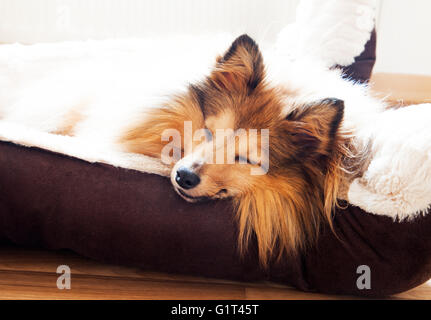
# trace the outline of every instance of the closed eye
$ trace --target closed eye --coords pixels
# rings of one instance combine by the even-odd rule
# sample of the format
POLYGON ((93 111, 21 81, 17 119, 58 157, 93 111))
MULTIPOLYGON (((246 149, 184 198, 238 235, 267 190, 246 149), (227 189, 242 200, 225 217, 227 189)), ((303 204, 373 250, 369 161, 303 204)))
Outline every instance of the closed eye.
POLYGON ((205 137, 207 142, 209 142, 213 140, 212 133, 208 128, 203 129, 205 130, 205 137))
POLYGON ((248 158, 240 156, 236 156, 235 158, 235 162, 237 162, 241 164, 250 164, 254 165, 253 164, 248 158))

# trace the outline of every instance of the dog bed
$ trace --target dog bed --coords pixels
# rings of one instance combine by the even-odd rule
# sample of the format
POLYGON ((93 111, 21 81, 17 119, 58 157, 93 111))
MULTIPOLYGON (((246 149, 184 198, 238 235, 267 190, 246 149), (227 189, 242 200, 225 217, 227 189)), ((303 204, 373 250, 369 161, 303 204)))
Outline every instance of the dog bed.
MULTIPOLYGON (((240 259, 236 245, 237 233, 231 202, 225 201, 191 204, 184 201, 174 192, 168 178, 98 163, 92 164, 76 158, 33 147, 23 147, 7 142, 0 142, 0 240, 22 245, 58 249, 65 248, 98 260, 118 264, 137 266, 149 270, 246 281, 271 281, 291 285, 305 291, 368 296, 383 296, 405 291, 427 281, 431 276, 431 215, 425 215, 409 222, 393 222, 390 218, 369 214, 357 208, 348 206, 335 212, 334 221, 335 235, 328 226, 323 226, 317 245, 296 258, 288 258, 265 269, 259 267, 254 244, 245 258, 240 259), (362 274, 363 266, 370 267, 370 288, 358 287, 358 279, 362 274)), ((356 80, 365 81, 369 78, 375 58, 375 34, 373 34, 364 51, 345 72, 356 80)))
POLYGON ((353 207, 337 210, 334 220, 335 231, 339 239, 327 228, 323 228, 318 245, 299 257, 286 260, 265 270, 260 269, 253 248, 245 259, 238 258, 236 243, 236 231, 232 209, 228 201, 194 204, 186 203, 172 190, 169 180, 160 176, 99 164, 90 164, 81 160, 35 148, 27 148, 1 141, 0 146, 0 236, 19 245, 28 245, 53 249, 67 248, 85 256, 107 262, 141 267, 148 270, 248 281, 266 280, 292 285, 302 290, 330 293, 375 296, 386 295, 404 291, 414 287, 429 279, 431 275, 431 214, 411 222, 397 223, 386 217, 371 215, 353 207), (371 273, 371 289, 358 290, 357 281, 361 274, 357 274, 358 266, 369 266, 371 273))

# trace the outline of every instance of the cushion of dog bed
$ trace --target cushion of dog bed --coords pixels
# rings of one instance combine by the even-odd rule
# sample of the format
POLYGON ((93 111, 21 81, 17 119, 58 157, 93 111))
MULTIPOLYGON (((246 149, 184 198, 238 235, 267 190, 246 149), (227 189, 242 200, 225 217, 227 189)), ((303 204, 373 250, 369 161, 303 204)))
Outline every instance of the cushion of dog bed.
MULTIPOLYGON (((317 245, 296 258, 289 258, 264 270, 260 269, 256 259, 255 244, 251 245, 250 254, 243 259, 239 258, 236 246, 236 228, 233 211, 229 201, 223 201, 194 204, 187 203, 174 192, 167 178, 114 167, 102 164, 90 164, 81 160, 35 148, 27 148, 0 141, 0 238, 21 245, 29 245, 55 249, 66 248, 92 258, 112 263, 139 266, 148 270, 153 270, 247 281, 268 280, 292 285, 303 290, 330 293, 376 296, 396 293, 415 287, 431 277, 431 215, 427 215, 410 222, 397 223, 386 217, 372 215, 352 206, 337 210, 334 219, 334 226, 338 238, 324 225, 317 245), (359 276, 356 269, 362 265, 370 266, 371 273, 371 289, 359 290, 356 283, 359 276)), ((368 79, 374 63, 375 39, 373 35, 362 55, 346 71, 350 76, 363 81, 368 79)))

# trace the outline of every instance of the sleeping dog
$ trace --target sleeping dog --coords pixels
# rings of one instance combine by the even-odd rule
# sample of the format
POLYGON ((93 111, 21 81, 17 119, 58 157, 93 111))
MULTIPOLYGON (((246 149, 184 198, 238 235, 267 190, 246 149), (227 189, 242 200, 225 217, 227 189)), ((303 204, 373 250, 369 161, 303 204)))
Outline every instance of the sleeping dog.
MULTIPOLYGON (((109 75, 104 67, 96 71, 96 76, 85 78, 85 66, 64 72, 66 85, 72 75, 84 84, 78 95, 79 83, 60 86, 57 77, 43 79, 14 100, 2 100, 0 134, 4 139, 8 128, 5 123, 19 123, 58 137, 55 141, 56 152, 71 141, 82 141, 69 150, 78 154, 84 145, 93 150, 115 148, 130 155, 143 155, 164 160, 175 191, 189 202, 229 198, 235 203, 239 230, 239 248, 244 252, 250 239, 256 236, 260 260, 264 266, 274 257, 280 258, 285 254, 294 254, 312 244, 317 238, 323 220, 331 224, 331 213, 340 198, 373 213, 387 215, 397 219, 405 219, 425 211, 431 202, 430 160, 431 133, 427 128, 431 109, 426 104, 388 111, 383 101, 371 97, 366 86, 349 82, 338 70, 328 70, 315 61, 303 60, 290 61, 273 50, 261 52, 257 44, 247 34, 237 38, 223 54, 217 57, 211 70, 205 75, 208 65, 195 60, 202 77, 162 103, 138 98, 150 93, 148 87, 160 85, 164 80, 157 67, 156 56, 146 62, 146 76, 154 80, 145 87, 136 85, 137 78, 116 79, 119 83, 109 89, 104 85, 109 75), (127 89, 119 93, 111 89, 122 85, 127 89), (197 139, 186 138, 198 132, 197 139), (104 90, 89 90, 95 87, 104 90)), ((190 77, 191 60, 188 64, 178 59, 177 63, 169 65, 172 78, 190 77)), ((13 141, 28 145, 33 137, 17 134, 13 141)))
POLYGON ((267 67, 257 44, 246 35, 236 39, 224 55, 217 59, 213 70, 204 80, 189 86, 187 91, 162 108, 152 110, 141 123, 128 130, 121 142, 131 151, 157 157, 161 155, 166 144, 160 138, 165 130, 175 128, 184 136, 183 122, 191 121, 195 129, 206 128, 210 137, 192 143, 191 152, 184 154, 185 146, 172 169, 171 180, 175 190, 186 200, 192 202, 205 199, 233 198, 238 211, 240 247, 244 248, 253 233, 257 236, 260 258, 265 264, 269 254, 279 247, 278 253, 294 252, 307 246, 316 238, 321 220, 331 221, 331 213, 338 199, 344 199, 370 212, 404 219, 426 210, 431 202, 431 131, 427 129, 431 115, 431 106, 423 105, 387 111, 383 102, 370 97, 365 86, 353 84, 342 78, 338 72, 320 69, 297 61, 291 65, 269 56, 267 67), (227 128, 232 129, 229 138, 233 140, 247 134, 246 129, 269 129, 268 161, 266 174, 249 174, 252 167, 262 168, 262 160, 253 149, 261 147, 262 141, 254 147, 248 142, 249 153, 241 154, 237 147, 234 163, 214 163, 213 150, 227 149, 223 138, 214 143, 217 132, 227 128))

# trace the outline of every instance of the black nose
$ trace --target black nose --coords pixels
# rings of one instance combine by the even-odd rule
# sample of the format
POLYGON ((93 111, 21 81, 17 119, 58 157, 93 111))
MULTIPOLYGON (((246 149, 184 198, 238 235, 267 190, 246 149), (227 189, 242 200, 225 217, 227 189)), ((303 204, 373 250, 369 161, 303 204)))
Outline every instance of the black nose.
POLYGON ((199 176, 192 171, 184 167, 180 167, 177 171, 176 173, 176 177, 175 179, 179 186, 180 186, 185 189, 189 189, 193 188, 199 184, 200 180, 199 176))

